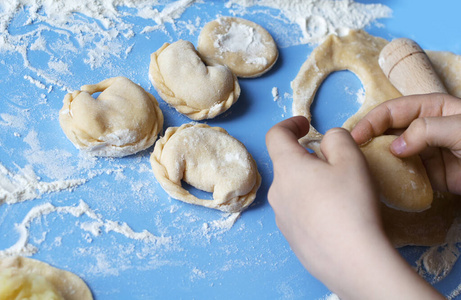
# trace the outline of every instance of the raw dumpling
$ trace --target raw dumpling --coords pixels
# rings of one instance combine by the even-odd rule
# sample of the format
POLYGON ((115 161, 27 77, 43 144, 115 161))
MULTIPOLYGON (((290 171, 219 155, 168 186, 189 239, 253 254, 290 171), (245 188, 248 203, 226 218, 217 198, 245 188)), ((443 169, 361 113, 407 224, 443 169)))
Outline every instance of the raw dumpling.
POLYGON ((261 181, 261 177, 258 172, 256 163, 243 144, 228 134, 224 129, 203 124, 185 124, 180 127, 171 127, 166 130, 165 136, 157 141, 150 159, 155 177, 170 196, 185 202, 221 210, 227 212, 240 212, 250 205, 254 200, 261 181), (191 194, 181 186, 181 180, 199 189, 213 193, 213 200, 207 200, 199 199, 191 194))
POLYGON ((418 212, 430 208, 433 198, 433 191, 424 166, 419 156, 417 155, 402 159, 395 156, 390 152, 390 144, 398 137, 393 135, 377 136, 361 148, 367 160, 370 169, 380 191, 381 200, 387 205, 395 209, 410 212, 418 212))
POLYGON ((149 71, 149 77, 154 87, 162 98, 179 112, 194 120, 211 119, 222 113, 231 107, 237 100, 240 94, 240 87, 236 76, 225 66, 220 65, 206 66, 191 43, 187 41, 180 40, 172 44, 166 43, 158 50, 151 55, 151 59, 149 71))
POLYGON ((33 259, 17 256, 19 257, 12 257, 0 258, 0 299, 25 299, 48 300, 93 300, 91 292, 88 287, 82 279, 76 275, 70 272, 55 268, 45 263, 33 259))
POLYGON ((207 64, 211 65, 218 64, 223 64, 229 67, 233 73, 240 77, 257 77, 270 70, 275 63, 278 57, 278 52, 276 44, 271 35, 261 26, 253 22, 244 19, 233 17, 222 17, 206 24, 199 35, 197 50, 207 64))
POLYGON ((124 77, 114 77, 93 85, 83 85, 80 91, 75 91, 66 95, 64 99, 64 104, 59 115, 60 124, 66 135, 77 148, 98 156, 120 157, 136 153, 153 145, 163 126, 163 115, 154 96, 147 92, 143 88, 124 77), (102 92, 96 99, 91 95, 97 92, 102 92))

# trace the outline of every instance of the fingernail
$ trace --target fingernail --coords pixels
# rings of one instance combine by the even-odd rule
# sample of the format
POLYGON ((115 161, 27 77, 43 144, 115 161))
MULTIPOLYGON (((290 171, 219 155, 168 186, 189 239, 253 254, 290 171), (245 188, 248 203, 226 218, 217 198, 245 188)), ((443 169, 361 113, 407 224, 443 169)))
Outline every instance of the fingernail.
POLYGON ((406 150, 407 146, 407 145, 405 141, 402 136, 400 136, 392 142, 391 147, 392 152, 393 152, 398 155, 403 153, 406 150))

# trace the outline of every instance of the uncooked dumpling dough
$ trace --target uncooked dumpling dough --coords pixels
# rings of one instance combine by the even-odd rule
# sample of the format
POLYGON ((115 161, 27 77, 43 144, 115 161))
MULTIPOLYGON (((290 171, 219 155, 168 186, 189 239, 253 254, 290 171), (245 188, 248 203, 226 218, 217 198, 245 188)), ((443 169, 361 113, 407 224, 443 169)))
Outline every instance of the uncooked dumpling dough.
MULTIPOLYGON (((382 48, 388 43, 386 40, 372 36, 363 31, 351 31, 348 35, 341 37, 335 35, 331 35, 320 45, 314 49, 306 61, 302 66, 296 77, 292 82, 293 96, 293 115, 303 115, 311 121, 311 116, 310 107, 315 97, 316 92, 323 81, 330 73, 341 70, 349 70, 356 74, 361 81, 365 91, 365 99, 363 104, 357 113, 346 121, 343 125, 346 129, 350 130, 362 117, 374 107, 387 100, 402 96, 389 81, 379 67, 378 60, 379 54, 382 48)), ((308 135, 300 139, 302 145, 312 147, 316 147, 318 142, 323 136, 311 125, 308 135)))
MULTIPOLYGON (((316 91, 326 77, 332 72, 346 69, 355 73, 362 82, 365 90, 365 100, 358 112, 344 123, 343 127, 349 130, 374 107, 388 100, 401 96, 399 92, 394 88, 379 67, 378 60, 380 51, 389 42, 384 39, 372 36, 360 30, 358 31, 351 31, 349 35, 342 37, 331 35, 313 51, 302 67, 292 83, 293 93, 293 115, 302 115, 311 120, 310 107, 315 96, 316 91)), ((459 196, 446 193, 434 192, 431 208, 420 212, 408 212, 391 208, 386 205, 382 205, 382 215, 386 232, 395 246, 416 245, 437 245, 445 242, 445 236, 456 218, 461 217, 461 200, 459 196)), ((461 82, 458 77, 461 72, 461 56, 448 52, 440 52, 426 51, 435 70, 442 80, 449 93, 454 96, 461 97, 461 82)), ((321 155, 318 145, 322 137, 312 126, 309 134, 300 139, 300 143, 312 149, 321 155)))
POLYGON ((166 43, 159 49, 151 55, 151 60, 149 70, 149 77, 153 85, 163 100, 164 100, 172 106, 179 112, 194 120, 212 119, 227 110, 236 102, 240 94, 240 87, 236 76, 230 71, 228 67, 221 65, 206 66, 191 43, 187 41, 180 40, 172 44, 166 43))
POLYGON ((150 159, 154 175, 167 193, 171 196, 182 201, 228 212, 240 212, 249 206, 254 200, 261 181, 261 177, 257 170, 256 163, 243 144, 228 134, 224 129, 203 124, 185 124, 180 127, 171 127, 166 130, 165 136, 157 141, 150 159), (213 200, 206 200, 195 197, 181 186, 181 180, 198 189, 213 193, 213 200))
POLYGON ((433 198, 433 191, 424 166, 419 156, 417 155, 402 159, 395 156, 390 152, 390 144, 398 137, 391 135, 383 135, 373 139, 365 145, 361 146, 361 149, 364 154, 374 178, 380 191, 381 200, 390 207, 404 211, 413 212, 418 212, 430 208, 433 198))
POLYGON ((89 300, 93 299, 91 292, 88 287, 82 279, 76 275, 70 272, 55 268, 45 263, 33 259, 22 257, 7 257, 5 258, 0 258, 0 299, 16 300, 24 299, 47 300, 89 300))
POLYGON ((206 24, 199 35, 197 50, 208 65, 223 64, 229 67, 233 73, 240 77, 257 77, 270 70, 275 63, 278 57, 278 52, 276 44, 271 35, 261 26, 253 22, 244 19, 233 17, 222 17, 206 24))
POLYGON ((93 85, 83 85, 80 90, 65 95, 63 107, 60 111, 59 120, 64 133, 78 149, 84 150, 96 156, 120 157, 136 153, 153 145, 163 126, 163 115, 154 96, 147 92, 143 88, 124 77, 114 77, 93 85), (96 99, 91 94, 101 92, 96 99))

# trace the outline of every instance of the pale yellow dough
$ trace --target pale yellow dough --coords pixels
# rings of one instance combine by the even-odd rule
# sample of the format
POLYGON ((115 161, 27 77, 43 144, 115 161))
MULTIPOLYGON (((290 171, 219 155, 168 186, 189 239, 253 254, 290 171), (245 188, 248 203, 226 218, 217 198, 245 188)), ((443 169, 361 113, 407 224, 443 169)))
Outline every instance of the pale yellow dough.
POLYGON ((158 140, 150 159, 154 175, 163 188, 171 197, 185 202, 233 213, 242 211, 254 201, 258 189, 261 183, 261 177, 257 169, 256 163, 243 144, 228 134, 224 129, 203 124, 185 124, 179 127, 171 127, 166 130, 165 136, 158 140), (198 189, 213 193, 213 200, 200 199, 191 194, 181 186, 181 179, 198 189))
POLYGON ((253 22, 241 18, 231 17, 222 17, 206 24, 199 35, 197 50, 207 64, 211 65, 218 64, 223 64, 229 67, 233 73, 240 77, 255 77, 260 76, 272 68, 278 57, 278 50, 275 42, 271 35, 261 26, 253 22))
POLYGON ((124 77, 114 77, 93 85, 83 85, 80 90, 65 95, 63 106, 59 114, 59 121, 64 132, 71 142, 78 148, 96 156, 120 157, 133 154, 152 146, 163 126, 163 115, 154 96, 147 92, 143 88, 124 77), (91 94, 101 92, 96 99, 91 94))
POLYGON ((18 256, 19 257, 12 257, 0 258, 0 299, 15 300, 25 299, 44 300, 93 300, 91 292, 88 287, 82 279, 73 273, 53 267, 37 260, 18 256))
MULTIPOLYGON (((413 188, 409 188, 416 176, 422 181, 417 184, 421 188, 427 184, 425 170, 416 171, 421 167, 408 168, 404 160, 400 161, 394 157, 385 159, 379 156, 391 154, 383 143, 378 147, 372 146, 373 140, 368 147, 373 148, 364 151, 369 160, 372 155, 382 165, 378 170, 378 165, 370 163, 372 170, 376 177, 383 176, 382 180, 387 181, 381 187, 381 196, 385 204, 382 208, 384 226, 388 235, 395 246, 414 245, 433 245, 443 243, 447 232, 454 220, 461 215, 461 202, 458 196, 434 192, 432 205, 426 189, 418 199, 412 198, 413 188), (394 173, 390 170, 386 170, 391 164, 397 166, 400 174, 394 173), (403 187, 404 197, 397 197, 396 192, 403 187), (411 174, 410 170, 414 170, 416 174, 411 174), (430 208, 418 213, 426 207, 430 208), (388 167, 384 161, 389 162, 388 167), (388 196, 383 195, 388 192, 388 196), (388 199, 393 196, 393 200, 388 199)), ((303 65, 292 83, 293 93, 293 115, 302 115, 311 120, 310 107, 315 96, 316 91, 326 77, 332 72, 342 70, 349 70, 355 73, 362 82, 365 92, 364 102, 359 111, 343 123, 343 127, 349 130, 374 107, 388 100, 402 96, 399 92, 394 88, 379 67, 378 60, 380 51, 389 42, 384 39, 372 36, 363 31, 351 31, 349 35, 342 37, 331 35, 313 51, 303 65)), ((442 80, 449 93, 461 98, 461 56, 446 52, 426 51, 435 69, 442 80)), ((299 140, 301 144, 314 150, 318 155, 323 156, 318 146, 323 136, 312 126, 308 134, 299 140)), ((419 161, 414 164, 419 165, 419 161)))
POLYGON ((373 139, 365 145, 361 146, 361 149, 364 154, 374 178, 380 191, 381 200, 390 207, 404 211, 413 212, 419 212, 430 208, 433 198, 433 191, 424 166, 419 156, 413 156, 402 159, 396 157, 390 151, 390 144, 398 137, 391 135, 383 135, 373 139))
POLYGON ((194 120, 212 119, 227 110, 236 102, 240 94, 240 88, 237 78, 226 66, 218 65, 208 66, 204 63, 191 43, 187 41, 180 40, 172 44, 166 43, 159 49, 151 55, 149 71, 149 77, 153 85, 163 100, 172 106, 179 112, 194 120))

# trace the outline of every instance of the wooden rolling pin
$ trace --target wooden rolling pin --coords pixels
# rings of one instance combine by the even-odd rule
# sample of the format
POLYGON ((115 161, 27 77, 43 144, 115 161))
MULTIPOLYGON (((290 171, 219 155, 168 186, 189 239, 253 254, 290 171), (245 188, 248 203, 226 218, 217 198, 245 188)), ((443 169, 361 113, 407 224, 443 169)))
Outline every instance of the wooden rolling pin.
POLYGON ((412 40, 405 38, 399 38, 392 41, 384 47, 380 53, 379 60, 379 64, 381 68, 386 76, 402 95, 424 94, 431 93, 447 93, 446 89, 434 70, 430 61, 426 54, 417 43, 412 40))

